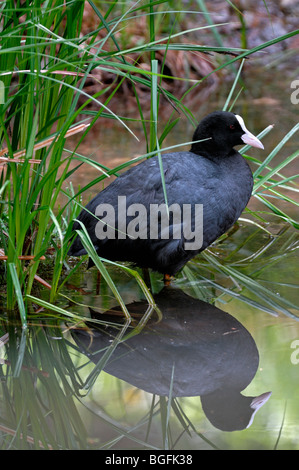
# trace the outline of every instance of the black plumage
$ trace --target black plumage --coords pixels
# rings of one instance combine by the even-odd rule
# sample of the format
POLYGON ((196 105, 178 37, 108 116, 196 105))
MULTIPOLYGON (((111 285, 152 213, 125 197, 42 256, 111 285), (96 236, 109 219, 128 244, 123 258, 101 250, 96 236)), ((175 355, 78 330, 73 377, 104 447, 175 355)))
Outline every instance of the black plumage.
MULTIPOLYGON (((246 143, 259 148, 263 148, 261 142, 246 129, 243 119, 232 113, 219 111, 210 114, 201 121, 195 131, 190 151, 170 153, 162 155, 162 162, 168 206, 181 210, 181 222, 179 223, 170 210, 169 225, 169 234, 161 229, 163 216, 158 217, 157 238, 152 237, 152 220, 149 215, 152 208, 165 203, 165 196, 162 185, 161 170, 157 156, 148 159, 128 170, 95 197, 79 215, 78 219, 86 228, 99 256, 110 260, 132 262, 141 267, 150 268, 164 274, 173 275, 181 269, 187 261, 206 248, 230 228, 237 220, 249 201, 253 185, 252 173, 245 159, 233 147, 246 143), (184 226, 183 213, 183 205, 190 208, 191 214, 189 235, 193 233, 193 239, 188 240, 184 226), (201 204, 203 208, 202 227, 197 224, 195 206, 201 204), (114 209, 113 220, 107 216, 104 204, 114 209), (145 212, 138 212, 139 207, 132 204, 141 204, 145 212), (103 222, 109 225, 103 236, 103 222), (125 232, 131 234, 133 229, 134 237, 126 236, 125 232), (147 228, 142 233, 140 225, 147 228), (97 226, 102 234, 100 240, 97 226), (119 206, 120 197, 124 202, 119 206), (199 231, 203 232, 200 240, 199 231)), ((75 256, 87 254, 78 236, 70 247, 69 254, 75 256)), ((75 220, 73 230, 81 229, 81 225, 75 220)))

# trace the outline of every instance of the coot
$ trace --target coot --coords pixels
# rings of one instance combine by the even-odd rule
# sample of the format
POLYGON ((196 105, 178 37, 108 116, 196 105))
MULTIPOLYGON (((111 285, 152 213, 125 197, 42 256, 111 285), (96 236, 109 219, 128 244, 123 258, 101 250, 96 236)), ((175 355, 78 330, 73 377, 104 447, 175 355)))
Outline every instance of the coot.
MULTIPOLYGON (((78 216, 78 220, 84 225, 99 256, 114 261, 127 261, 144 268, 149 268, 169 276, 174 275, 195 255, 206 248, 231 227, 237 220, 249 201, 253 185, 252 173, 247 163, 234 147, 245 143, 263 150, 263 144, 246 129, 243 118, 230 112, 216 111, 206 116, 199 124, 194 133, 190 151, 186 151, 164 154, 160 162, 157 156, 148 159, 128 170, 90 201, 78 216), (162 182, 161 171, 164 176, 164 186, 162 182)), ((68 254, 74 256, 87 254, 78 235, 70 247, 68 254)), ((78 221, 74 221, 73 232, 82 228, 78 221)))

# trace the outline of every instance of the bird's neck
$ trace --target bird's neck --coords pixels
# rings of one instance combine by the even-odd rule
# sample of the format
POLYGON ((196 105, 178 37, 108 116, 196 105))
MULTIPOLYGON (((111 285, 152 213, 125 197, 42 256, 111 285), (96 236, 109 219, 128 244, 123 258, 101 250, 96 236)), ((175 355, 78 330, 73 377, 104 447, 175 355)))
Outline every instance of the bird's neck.
POLYGON ((211 160, 217 160, 221 158, 222 159, 229 156, 234 154, 235 150, 230 147, 226 147, 222 145, 221 146, 217 146, 216 144, 211 141, 202 141, 204 142, 193 143, 190 150, 193 153, 202 156, 211 160))

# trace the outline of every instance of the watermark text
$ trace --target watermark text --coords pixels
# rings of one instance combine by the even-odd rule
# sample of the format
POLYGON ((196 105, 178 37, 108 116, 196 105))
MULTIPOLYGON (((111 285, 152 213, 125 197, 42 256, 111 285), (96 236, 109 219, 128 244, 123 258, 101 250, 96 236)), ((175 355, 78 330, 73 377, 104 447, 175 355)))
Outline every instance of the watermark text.
POLYGON ((299 339, 292 341, 291 346, 290 344, 291 349, 294 349, 293 353, 291 355, 291 362, 294 366, 295 365, 299 364, 299 339))
POLYGON ((299 104, 299 79, 298 79, 291 81, 291 88, 295 90, 291 93, 291 103, 295 105, 299 104))
POLYGON ((116 208, 112 205, 107 203, 98 205, 95 212, 95 216, 100 218, 95 227, 96 237, 101 240, 108 239, 124 239, 128 238, 135 239, 168 240, 184 240, 183 248, 186 250, 200 250, 203 243, 203 204, 197 204, 193 205, 187 204, 180 205, 175 203, 168 206, 165 204, 151 204, 147 208, 143 204, 135 203, 127 206, 126 196, 118 196, 118 204, 116 208))

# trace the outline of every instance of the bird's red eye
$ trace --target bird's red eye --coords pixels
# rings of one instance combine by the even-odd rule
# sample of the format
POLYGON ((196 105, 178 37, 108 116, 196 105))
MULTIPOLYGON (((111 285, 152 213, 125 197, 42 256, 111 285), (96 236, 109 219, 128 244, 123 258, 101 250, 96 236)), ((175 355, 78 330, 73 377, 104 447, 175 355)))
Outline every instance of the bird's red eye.
POLYGON ((233 124, 229 126, 231 130, 234 130, 235 128, 235 126, 233 124))

